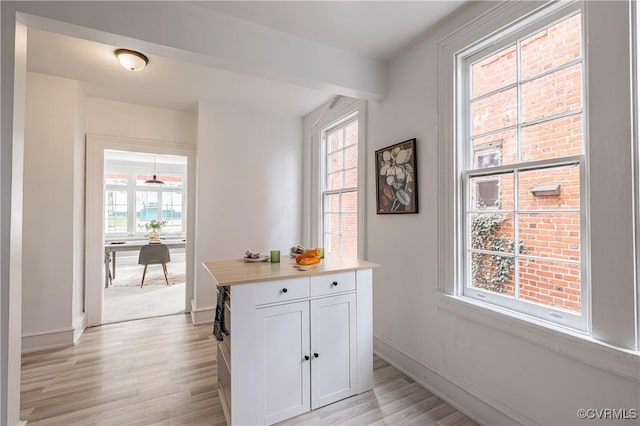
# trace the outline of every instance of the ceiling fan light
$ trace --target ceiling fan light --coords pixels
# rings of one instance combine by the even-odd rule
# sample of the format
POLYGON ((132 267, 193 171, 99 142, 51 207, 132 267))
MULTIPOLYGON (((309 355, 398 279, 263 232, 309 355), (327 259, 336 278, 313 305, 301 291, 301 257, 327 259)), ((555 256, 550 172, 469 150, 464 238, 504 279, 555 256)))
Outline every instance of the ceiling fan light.
POLYGON ((133 71, 139 71, 143 70, 149 61, 147 57, 143 54, 139 52, 127 49, 117 49, 114 53, 122 66, 127 69, 133 71))

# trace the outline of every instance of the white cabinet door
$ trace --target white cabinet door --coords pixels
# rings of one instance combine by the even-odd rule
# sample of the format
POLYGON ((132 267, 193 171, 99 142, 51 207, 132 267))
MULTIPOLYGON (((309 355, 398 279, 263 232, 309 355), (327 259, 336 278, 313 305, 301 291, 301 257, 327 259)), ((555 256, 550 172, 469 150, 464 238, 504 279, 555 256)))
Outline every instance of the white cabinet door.
MULTIPOLYGON (((264 352, 261 358, 258 353, 255 362, 264 362, 264 416, 266 424, 272 424, 295 416, 310 410, 310 360, 304 358, 310 356, 309 343, 309 302, 305 301, 260 309, 261 327, 263 331, 262 348, 264 352)), ((260 387, 260 382, 255 384, 260 387)))
POLYGON ((311 302, 311 351, 312 355, 311 366, 311 408, 315 409, 339 400, 356 394, 356 297, 354 293, 345 295, 313 300, 311 302))

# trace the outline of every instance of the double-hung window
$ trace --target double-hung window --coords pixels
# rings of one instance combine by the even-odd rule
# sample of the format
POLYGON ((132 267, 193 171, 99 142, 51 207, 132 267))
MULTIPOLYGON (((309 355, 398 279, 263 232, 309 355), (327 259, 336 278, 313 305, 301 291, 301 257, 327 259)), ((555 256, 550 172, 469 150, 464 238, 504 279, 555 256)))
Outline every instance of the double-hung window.
POLYGON ((321 134, 322 140, 322 207, 322 239, 326 253, 331 253, 351 257, 357 257, 358 225, 358 122, 358 113, 353 113, 324 129, 321 134))
POLYGON ((459 152, 459 180, 460 232, 458 265, 461 295, 579 329, 586 329, 587 292, 585 251, 586 243, 585 108, 582 15, 579 8, 549 14, 493 37, 491 41, 472 46, 457 55, 457 144, 459 152))

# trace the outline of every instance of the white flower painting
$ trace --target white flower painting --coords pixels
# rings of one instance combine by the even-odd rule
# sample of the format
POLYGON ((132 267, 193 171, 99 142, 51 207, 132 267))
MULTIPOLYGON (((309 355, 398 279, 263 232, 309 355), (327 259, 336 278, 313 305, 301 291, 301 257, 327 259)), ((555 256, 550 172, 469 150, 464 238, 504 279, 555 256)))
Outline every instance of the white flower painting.
POLYGON ((416 138, 376 151, 377 198, 377 213, 418 213, 417 200, 415 157, 416 138))

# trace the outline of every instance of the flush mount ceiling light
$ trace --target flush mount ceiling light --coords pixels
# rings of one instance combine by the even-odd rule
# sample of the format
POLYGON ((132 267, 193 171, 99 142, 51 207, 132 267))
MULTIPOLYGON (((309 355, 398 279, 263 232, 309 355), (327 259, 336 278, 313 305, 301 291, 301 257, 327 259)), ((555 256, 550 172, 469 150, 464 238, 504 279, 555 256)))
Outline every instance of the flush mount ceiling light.
POLYGON ((156 171, 156 157, 154 154, 154 169, 153 178, 151 179, 145 180, 144 183, 146 185, 154 185, 158 186, 166 184, 165 183, 157 178, 156 171))
POLYGON ((127 49, 118 49, 114 52, 121 65, 125 68, 132 71, 139 71, 143 70, 149 61, 147 57, 143 54, 139 52, 127 49))

